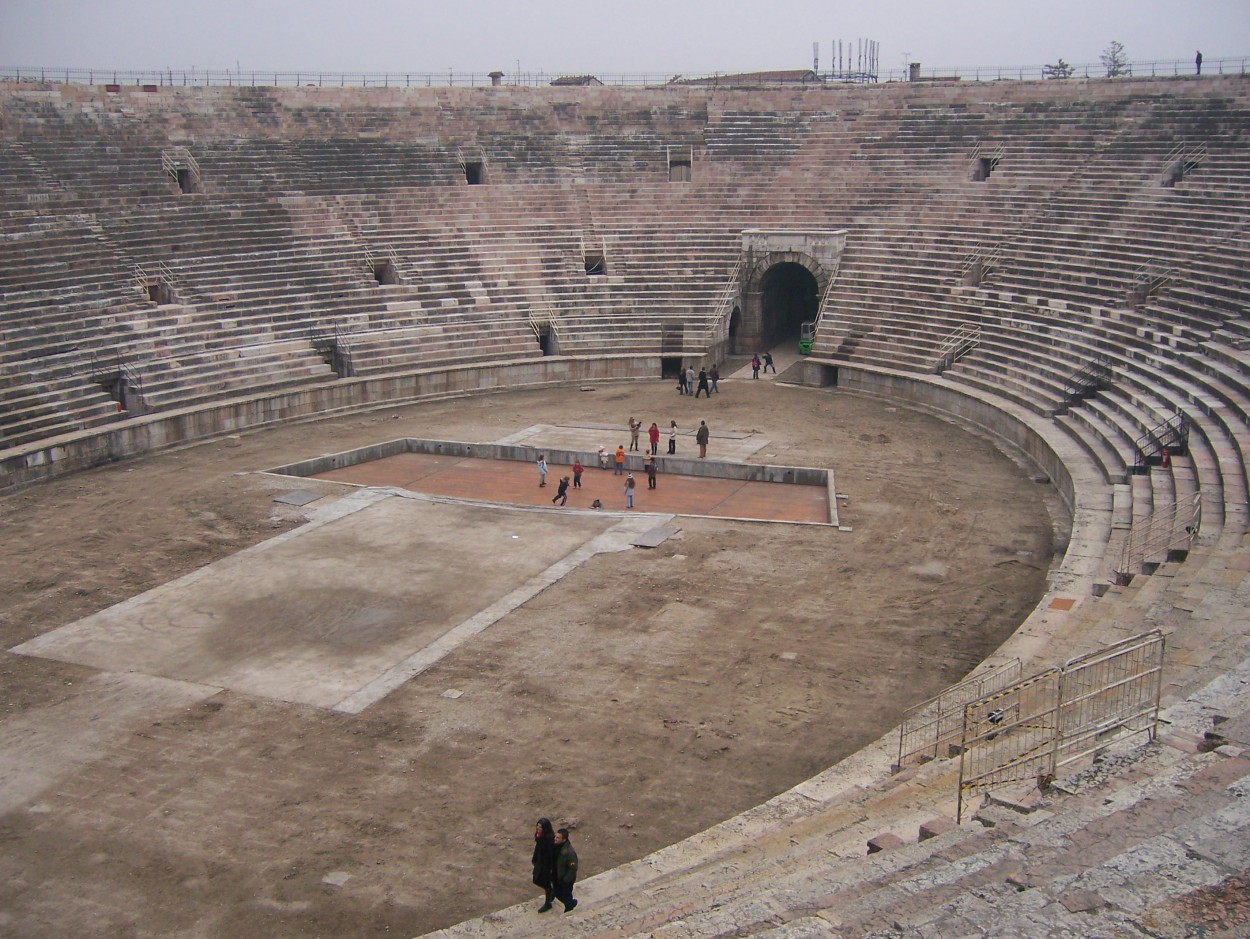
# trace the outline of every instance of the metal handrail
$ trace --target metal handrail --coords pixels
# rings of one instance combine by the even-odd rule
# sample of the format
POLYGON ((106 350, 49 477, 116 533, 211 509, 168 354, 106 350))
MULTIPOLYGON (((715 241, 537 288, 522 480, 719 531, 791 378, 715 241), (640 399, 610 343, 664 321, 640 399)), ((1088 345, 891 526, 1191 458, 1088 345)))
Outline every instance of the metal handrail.
POLYGON ((1162 422, 1137 438, 1134 443, 1135 452, 1134 467, 1145 467, 1150 459, 1161 454, 1165 448, 1172 454, 1182 454, 1187 446, 1189 431, 1189 423, 1185 414, 1181 413, 1162 422))
POLYGON ((1065 383, 1064 396, 1067 401, 1086 396, 1096 390, 1112 378, 1111 361, 1107 356, 1100 355, 1095 357, 1080 369, 1069 377, 1065 383))
POLYGON ((740 256, 736 261, 718 301, 708 331, 707 345, 710 347, 720 340, 728 338, 728 321, 732 311, 732 302, 739 288, 739 279, 741 271, 742 261, 740 256))
POLYGON ((932 364, 939 372, 952 366, 956 360, 966 354, 979 345, 981 336, 981 329, 979 325, 964 323, 955 329, 939 344, 937 357, 932 364))
POLYGON ((1172 505, 1163 511, 1151 514, 1145 521, 1144 531, 1136 524, 1131 527, 1120 554, 1115 571, 1117 582, 1124 585, 1141 571, 1149 558, 1160 557, 1166 561, 1168 554, 1182 546, 1187 550, 1200 533, 1202 517, 1202 492, 1197 492, 1188 499, 1172 505))

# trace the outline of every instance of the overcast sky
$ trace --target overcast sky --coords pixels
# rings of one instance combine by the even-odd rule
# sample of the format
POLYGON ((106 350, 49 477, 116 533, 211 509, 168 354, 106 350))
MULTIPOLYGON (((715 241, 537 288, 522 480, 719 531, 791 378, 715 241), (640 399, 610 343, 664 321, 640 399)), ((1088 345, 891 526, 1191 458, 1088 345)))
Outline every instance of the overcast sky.
POLYGON ((1041 65, 1064 59, 1072 64, 1095 63, 1112 39, 1122 43, 1129 61, 1191 59, 1199 48, 1207 59, 1250 55, 1250 0, 835 0, 437 0, 109 0, 0 0, 0 66, 59 66, 128 69, 223 69, 424 72, 482 72, 492 70, 558 73, 629 73, 692 74, 806 67, 812 65, 812 43, 819 40, 821 68, 829 67, 831 40, 876 39, 882 72, 919 60, 924 66, 1041 65))

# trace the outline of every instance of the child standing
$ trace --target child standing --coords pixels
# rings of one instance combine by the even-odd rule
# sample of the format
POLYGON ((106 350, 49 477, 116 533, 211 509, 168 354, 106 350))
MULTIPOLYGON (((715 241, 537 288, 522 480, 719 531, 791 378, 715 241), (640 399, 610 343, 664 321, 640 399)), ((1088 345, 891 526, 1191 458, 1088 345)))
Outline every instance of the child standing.
POLYGON ((573 488, 581 488, 581 483, 582 475, 584 471, 584 467, 579 458, 576 458, 572 468, 573 474, 573 488))
POLYGON ((634 508, 634 495, 636 483, 633 474, 627 474, 624 491, 625 492, 627 508, 634 508))

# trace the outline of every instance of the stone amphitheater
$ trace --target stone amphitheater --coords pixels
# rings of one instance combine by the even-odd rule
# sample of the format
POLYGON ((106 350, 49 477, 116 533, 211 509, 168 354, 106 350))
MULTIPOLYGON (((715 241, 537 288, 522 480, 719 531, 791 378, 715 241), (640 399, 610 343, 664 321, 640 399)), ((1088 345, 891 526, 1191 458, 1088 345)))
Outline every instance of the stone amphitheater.
MULTIPOLYGON (((317 437, 315 456, 388 434, 378 415, 429 404, 445 415, 553 390, 580 404, 581 388, 671 387, 678 369, 775 348, 782 371, 769 389, 915 411, 990 439, 1053 495, 1058 547, 1037 600, 996 648, 897 706, 877 740, 762 803, 607 870, 591 865, 575 915, 537 917, 532 901, 482 915, 481 901, 407 917, 301 921, 366 876, 318 869, 305 898, 281 891, 228 917, 196 897, 206 884, 244 877, 228 863, 183 871, 173 859, 187 840, 213 836, 177 820, 176 784, 163 780, 131 823, 158 827, 164 849, 114 869, 98 835, 120 836, 91 813, 96 736, 74 737, 69 719, 111 726, 130 741, 110 767, 138 791, 177 726, 210 723, 222 702, 151 684, 143 693, 179 715, 141 726, 118 693, 94 710, 74 707, 74 685, 138 686, 123 662, 104 669, 46 664, 29 652, 45 632, 135 595, 129 587, 62 604, 76 615, 23 621, 13 593, 53 590, 48 584, 7 580, 4 726, 0 935, 393 935, 414 921, 445 936, 1250 936, 1250 547, 1247 543, 1250 399, 1250 77, 1145 79, 903 83, 831 87, 271 88, 6 84, 0 87, 0 338, 0 515, 14 559, 42 536, 39 514, 98 480, 103 506, 131 468, 188 459, 206 444, 243 448, 261 432, 305 433, 330 420, 344 447, 317 437), (51 754, 69 771, 35 781, 29 766, 51 754), (145 904, 197 912, 151 919, 145 904), (810 355, 784 354, 808 336, 810 355)), ((242 793, 264 788, 263 774, 235 772, 205 743, 196 755, 242 793)), ((454 840, 410 863, 471 881, 454 840)), ((167 574, 170 579, 273 534, 253 530, 167 574)), ((260 728, 266 705, 236 699, 258 728, 243 750, 287 752, 260 728)), ((57 537, 110 541, 98 527, 57 537)), ((292 857, 292 883, 313 877, 292 857)))

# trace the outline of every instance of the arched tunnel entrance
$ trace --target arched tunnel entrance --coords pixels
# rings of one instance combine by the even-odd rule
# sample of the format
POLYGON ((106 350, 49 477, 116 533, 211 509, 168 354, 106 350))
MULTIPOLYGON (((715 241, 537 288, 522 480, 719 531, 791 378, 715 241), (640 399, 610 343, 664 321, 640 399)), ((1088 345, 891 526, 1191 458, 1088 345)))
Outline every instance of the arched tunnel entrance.
POLYGON ((797 343, 802 323, 816 318, 819 302, 819 292, 816 278, 805 266, 793 262, 784 262, 773 265, 765 272, 760 282, 761 328, 768 348, 791 340, 797 343))

